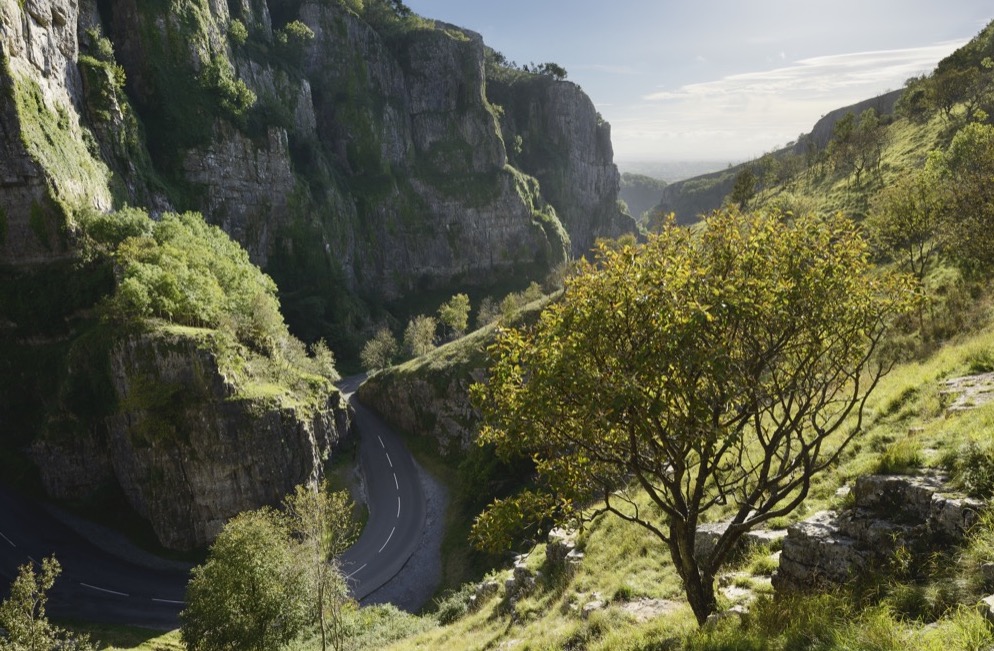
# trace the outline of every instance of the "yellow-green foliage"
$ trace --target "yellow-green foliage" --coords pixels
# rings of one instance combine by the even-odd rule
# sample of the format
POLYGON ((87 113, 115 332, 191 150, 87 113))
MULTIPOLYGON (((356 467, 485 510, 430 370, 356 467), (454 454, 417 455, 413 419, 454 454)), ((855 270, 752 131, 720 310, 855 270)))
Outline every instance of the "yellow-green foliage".
POLYGON ((67 220, 74 210, 93 206, 110 208, 111 198, 109 189, 110 173, 106 166, 91 154, 87 142, 92 140, 92 135, 79 125, 73 109, 66 105, 52 106, 47 102, 39 85, 31 79, 14 74, 13 93, 20 125, 21 139, 29 155, 45 170, 51 198, 61 205, 67 220))
POLYGON ((123 321, 155 317, 180 325, 230 330, 241 341, 263 351, 272 351, 288 334, 279 312, 274 282, 250 262, 247 252, 218 228, 205 223, 199 213, 165 214, 159 221, 130 219, 120 234, 104 235, 107 218, 95 217, 89 232, 93 237, 125 237, 115 244, 114 254, 121 276, 117 291, 108 306, 111 317, 123 321))
POLYGON ((338 378, 332 353, 321 341, 309 350, 289 333, 280 313, 275 283, 248 259, 248 253, 218 228, 205 223, 199 213, 169 214, 154 222, 141 210, 126 209, 113 214, 85 213, 81 217, 88 256, 113 255, 116 264, 118 279, 116 290, 104 303, 104 313, 110 321, 120 327, 153 329, 166 338, 190 341, 212 353, 241 398, 287 406, 313 406, 320 403, 338 378))
POLYGON ((878 172, 863 175, 860 185, 856 185, 852 179, 833 173, 827 164, 814 161, 793 179, 786 183, 772 186, 760 192, 750 203, 752 209, 778 209, 798 214, 812 211, 826 214, 839 211, 860 217, 866 214, 871 199, 880 189, 889 185, 912 170, 923 166, 927 152, 936 149, 944 149, 948 144, 950 136, 942 119, 937 116, 926 124, 917 124, 901 117, 883 127, 886 131, 878 172))

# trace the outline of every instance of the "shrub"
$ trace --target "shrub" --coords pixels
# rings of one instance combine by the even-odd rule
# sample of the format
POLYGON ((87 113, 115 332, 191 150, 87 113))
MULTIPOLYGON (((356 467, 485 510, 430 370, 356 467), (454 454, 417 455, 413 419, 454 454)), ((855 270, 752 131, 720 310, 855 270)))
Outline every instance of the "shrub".
POLYGON ((232 42, 237 46, 243 46, 246 42, 248 38, 248 32, 244 23, 238 19, 233 19, 229 25, 228 31, 228 35, 232 42))
POLYGON ((922 467, 924 460, 921 442, 914 439, 904 438, 889 445, 879 458, 875 472, 882 474, 906 474, 915 469, 922 467))
POLYGON ((962 450, 954 466, 956 479, 971 496, 982 498, 987 498, 994 495, 994 451, 989 443, 982 444, 971 440, 962 450))

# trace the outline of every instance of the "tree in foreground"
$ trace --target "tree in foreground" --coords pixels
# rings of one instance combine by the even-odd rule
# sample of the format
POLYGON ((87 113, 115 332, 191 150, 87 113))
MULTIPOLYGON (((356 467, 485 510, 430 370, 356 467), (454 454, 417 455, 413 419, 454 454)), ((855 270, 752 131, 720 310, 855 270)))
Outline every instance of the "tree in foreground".
POLYGON ((284 502, 284 512, 287 529, 300 545, 301 558, 305 568, 314 620, 319 624, 323 650, 328 648, 329 637, 334 649, 342 649, 345 641, 343 607, 351 601, 347 584, 334 559, 352 545, 358 534, 358 524, 352 517, 354 506, 346 491, 330 492, 325 484, 318 487, 299 486, 284 502))
POLYGON ((473 386, 473 398, 486 420, 479 441, 494 444, 501 455, 529 454, 547 491, 494 503, 473 525, 477 545, 499 542, 507 521, 533 516, 567 519, 610 513, 648 529, 667 547, 696 618, 702 624, 716 608, 714 577, 745 532, 792 511, 806 498, 815 474, 830 466, 860 430, 867 397, 890 366, 875 359, 891 318, 911 307, 907 279, 872 273, 865 244, 847 219, 803 217, 785 225, 773 217, 741 215, 734 211, 712 215, 698 236, 670 222, 643 246, 599 250, 595 263, 584 263, 568 282, 562 299, 547 308, 532 328, 502 330, 490 350, 492 364, 488 383, 473 386), (697 554, 694 540, 701 521, 719 518, 718 511, 731 522, 711 550, 697 554), (648 496, 653 508, 640 506, 639 492, 648 496), (592 513, 583 509, 600 499, 592 513))
POLYGON ((276 513, 269 508, 240 514, 227 523, 211 547, 207 561, 193 570, 186 594, 187 607, 181 614, 181 634, 186 647, 192 651, 225 651, 244 650, 267 651, 283 648, 299 634, 308 620, 308 583, 305 569, 300 562, 296 547, 276 513))
POLYGON ((9 597, 0 604, 0 629, 6 631, 6 635, 0 634, 0 651, 46 651, 53 649, 68 651, 91 651, 96 649, 87 636, 78 636, 51 624, 46 616, 47 595, 61 571, 61 566, 53 555, 43 560, 40 567, 40 573, 36 573, 33 562, 20 566, 18 575, 11 586, 9 597))

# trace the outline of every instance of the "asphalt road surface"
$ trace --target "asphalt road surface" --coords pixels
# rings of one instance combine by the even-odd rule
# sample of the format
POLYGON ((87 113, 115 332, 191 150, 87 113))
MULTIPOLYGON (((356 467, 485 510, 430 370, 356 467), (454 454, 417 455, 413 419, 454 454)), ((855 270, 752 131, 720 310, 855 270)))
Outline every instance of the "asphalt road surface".
POLYGON ((373 412, 359 403, 352 394, 364 376, 343 380, 339 385, 356 412, 356 424, 360 438, 360 452, 369 510, 369 519, 358 541, 339 558, 355 599, 362 599, 397 575, 416 550, 425 522, 425 500, 412 457, 397 434, 391 429, 373 412))
POLYGON ((180 569, 157 569, 136 564, 113 555, 71 529, 37 503, 0 487, 0 593, 6 595, 20 565, 32 562, 39 563, 44 558, 54 554, 62 567, 62 573, 49 593, 48 614, 57 618, 70 618, 96 622, 126 623, 158 629, 171 629, 177 626, 188 573, 180 569))
MULTIPOLYGON (((63 570, 49 594, 49 616, 99 622, 127 624, 158 629, 177 627, 189 570, 148 567, 127 560, 74 531, 44 507, 0 486, 0 595, 5 596, 20 566, 55 554, 63 570)), ((359 540, 339 558, 355 598, 362 599, 398 574, 416 549, 425 521, 425 501, 412 458, 398 436, 383 421, 353 398, 370 517, 359 540)), ((353 393, 363 377, 344 380, 342 387, 346 395, 353 393)))

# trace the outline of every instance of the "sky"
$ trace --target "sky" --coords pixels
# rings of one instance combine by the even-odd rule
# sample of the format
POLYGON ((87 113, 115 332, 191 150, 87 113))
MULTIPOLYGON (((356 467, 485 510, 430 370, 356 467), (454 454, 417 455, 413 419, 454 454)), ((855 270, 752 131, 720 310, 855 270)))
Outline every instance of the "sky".
POLYGON ((567 68, 569 80, 582 86, 611 127, 616 161, 745 161, 794 140, 827 112, 902 87, 908 78, 931 71, 937 62, 981 31, 994 17, 994 2, 982 0, 404 0, 417 14, 480 32, 487 44, 519 64, 555 62, 567 68))

